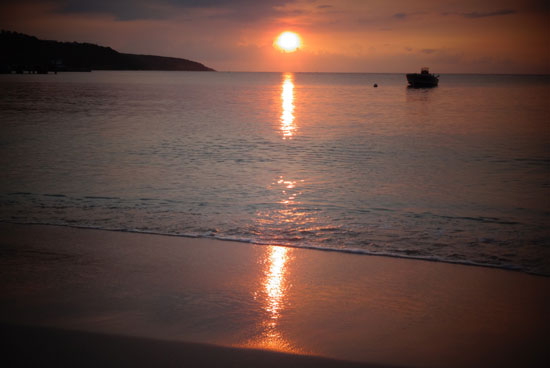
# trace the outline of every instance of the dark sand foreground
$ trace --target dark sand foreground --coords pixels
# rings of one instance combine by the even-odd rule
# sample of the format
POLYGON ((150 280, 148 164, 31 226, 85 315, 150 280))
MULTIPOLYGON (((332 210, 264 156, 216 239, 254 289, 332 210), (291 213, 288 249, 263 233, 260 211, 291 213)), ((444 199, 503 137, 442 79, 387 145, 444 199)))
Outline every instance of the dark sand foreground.
POLYGON ((0 321, 3 341, 1 358, 11 366, 53 363, 64 366, 157 366, 248 367, 303 366, 512 367, 545 366, 549 361, 550 279, 503 270, 382 257, 376 257, 208 240, 47 226, 0 224, 0 321))
POLYGON ((318 367, 322 368, 337 367, 368 367, 391 368, 387 366, 364 364, 304 355, 289 354, 251 349, 233 348, 204 344, 169 341, 75 331, 61 330, 50 328, 8 325, 0 324, 2 341, 4 342, 2 362, 3 366, 30 366, 101 367, 240 367, 318 367))

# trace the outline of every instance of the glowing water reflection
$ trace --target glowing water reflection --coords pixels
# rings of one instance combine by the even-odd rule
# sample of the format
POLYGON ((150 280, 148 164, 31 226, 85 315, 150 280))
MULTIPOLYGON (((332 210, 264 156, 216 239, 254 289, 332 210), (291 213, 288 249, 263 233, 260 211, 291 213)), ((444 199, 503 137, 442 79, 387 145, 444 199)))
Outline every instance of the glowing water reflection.
MULTIPOLYGON (((313 234, 319 234, 321 227, 318 225, 321 220, 318 216, 318 212, 309 208, 303 204, 302 199, 304 192, 310 184, 303 179, 288 178, 281 175, 275 178, 267 187, 270 193, 266 196, 273 205, 271 208, 261 208, 256 211, 255 230, 259 240, 269 244, 288 245, 297 245, 303 242, 313 234)), ((322 240, 323 238, 317 237, 322 240)))
POLYGON ((279 328, 279 321, 282 316, 283 311, 287 305, 285 298, 289 287, 286 277, 288 270, 288 263, 292 249, 283 247, 271 246, 266 250, 264 262, 264 278, 262 284, 263 289, 261 295, 263 295, 262 308, 266 313, 266 317, 261 324, 261 332, 254 344, 255 347, 279 351, 294 352, 298 351, 291 343, 284 338, 279 328))
MULTIPOLYGON (((264 314, 264 318, 258 325, 258 333, 248 346, 265 349, 298 353, 307 353, 292 343, 284 333, 284 329, 281 325, 284 320, 285 314, 289 314, 289 290, 291 286, 288 280, 291 268, 289 266, 292 262, 292 248, 270 246, 266 249, 261 261, 263 268, 263 277, 259 289, 256 293, 256 300, 260 301, 264 314)), ((287 236, 295 238, 296 229, 302 228, 307 215, 297 207, 301 204, 298 199, 302 192, 303 180, 294 180, 281 175, 274 179, 268 187, 271 192, 270 198, 279 204, 276 208, 265 210, 258 210, 257 215, 258 232, 268 234, 270 239, 278 239, 282 245, 288 242, 287 236)))
MULTIPOLYGON (((265 317, 258 325, 259 334, 245 345, 250 347, 290 352, 303 352, 284 338, 280 326, 280 321, 283 316, 283 312, 287 306, 287 294, 290 286, 287 281, 288 271, 288 266, 292 249, 283 247, 271 246, 266 248, 266 252, 262 261, 264 267, 261 288, 255 295, 256 300, 260 300, 265 317)), ((295 210, 289 207, 295 204, 296 197, 301 193, 296 190, 297 181, 287 180, 281 176, 272 183, 271 189, 275 189, 275 192, 282 191, 282 197, 279 202, 284 207, 279 210, 263 212, 259 210, 257 222, 259 226, 260 232, 270 232, 277 229, 282 225, 285 227, 297 220, 295 210)), ((294 86, 292 73, 285 73, 283 77, 281 96, 282 105, 281 122, 281 128, 283 139, 291 139, 295 134, 296 127, 294 121, 294 86)))
POLYGON ((276 321, 280 316, 280 312, 283 305, 283 299, 286 288, 284 275, 285 277, 286 267, 289 249, 284 247, 270 247, 270 251, 268 257, 266 276, 264 282, 264 288, 267 295, 265 309, 270 315, 271 320, 270 327, 276 327, 276 321))
POLYGON ((293 73, 285 73, 283 77, 282 89, 281 96, 282 103, 281 126, 281 130, 283 134, 283 139, 291 139, 295 133, 296 127, 294 123, 294 107, 295 109, 294 100, 294 92, 293 73))

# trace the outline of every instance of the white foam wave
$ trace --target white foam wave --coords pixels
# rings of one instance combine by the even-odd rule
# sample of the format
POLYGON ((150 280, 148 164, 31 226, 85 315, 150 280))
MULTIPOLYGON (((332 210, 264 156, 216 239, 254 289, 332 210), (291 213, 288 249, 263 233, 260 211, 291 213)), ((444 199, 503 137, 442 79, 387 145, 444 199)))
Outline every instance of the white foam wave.
POLYGON ((0 220, 0 222, 17 224, 30 225, 60 226, 81 229, 123 232, 163 236, 193 238, 204 238, 213 239, 221 241, 227 241, 243 243, 266 246, 280 246, 299 249, 304 249, 316 251, 343 253, 368 256, 376 256, 415 260, 433 262, 438 262, 470 266, 485 267, 509 270, 512 271, 519 271, 541 276, 550 276, 543 273, 536 272, 513 265, 501 264, 493 264, 463 260, 454 260, 441 257, 404 255, 392 252, 374 251, 356 248, 334 248, 312 245, 304 243, 300 244, 282 244, 279 242, 259 241, 248 238, 243 238, 231 236, 215 236, 210 233, 197 234, 189 233, 173 233, 135 229, 114 228, 102 227, 90 225, 77 225, 62 223, 24 222, 16 222, 0 220))

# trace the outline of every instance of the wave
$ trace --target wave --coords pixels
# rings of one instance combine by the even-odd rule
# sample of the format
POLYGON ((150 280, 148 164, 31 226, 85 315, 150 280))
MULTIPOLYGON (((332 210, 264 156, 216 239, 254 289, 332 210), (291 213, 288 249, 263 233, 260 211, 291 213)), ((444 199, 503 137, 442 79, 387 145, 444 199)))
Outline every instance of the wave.
POLYGON ((425 217, 423 216, 430 217, 439 218, 453 220, 461 220, 477 222, 484 223, 488 223, 506 225, 517 225, 521 224, 520 222, 508 220, 492 217, 487 217, 479 216, 475 217, 469 216, 458 216, 440 215, 429 212, 422 213, 410 213, 407 215, 414 217, 425 217))
POLYGON ((88 199, 92 199, 109 200, 117 200, 122 199, 118 197, 100 196, 85 196, 82 198, 88 199))
POLYGON ((505 264, 496 264, 466 260, 455 260, 447 258, 433 256, 417 255, 413 252, 403 250, 404 254, 393 252, 375 251, 357 248, 334 248, 308 244, 304 243, 300 244, 281 244, 280 242, 260 241, 248 238, 215 235, 211 232, 201 234, 187 233, 172 233, 137 229, 115 228, 101 227, 89 225, 77 225, 64 223, 30 222, 10 221, 0 220, 0 223, 6 223, 24 225, 32 225, 59 226, 80 229, 123 232, 141 234, 200 239, 200 238, 243 243, 264 246, 281 246, 291 248, 340 253, 368 256, 374 256, 395 258, 444 263, 470 266, 483 267, 521 272, 538 276, 550 277, 550 274, 539 272, 515 265, 505 264))

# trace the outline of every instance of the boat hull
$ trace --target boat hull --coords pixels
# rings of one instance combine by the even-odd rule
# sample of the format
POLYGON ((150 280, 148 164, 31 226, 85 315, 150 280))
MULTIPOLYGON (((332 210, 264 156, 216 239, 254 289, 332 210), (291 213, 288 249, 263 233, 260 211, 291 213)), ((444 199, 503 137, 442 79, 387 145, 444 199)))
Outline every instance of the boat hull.
POLYGON ((406 74, 407 80, 410 86, 414 88, 419 88, 434 87, 438 85, 439 79, 435 75, 431 74, 424 74, 412 73, 410 74, 406 74))

